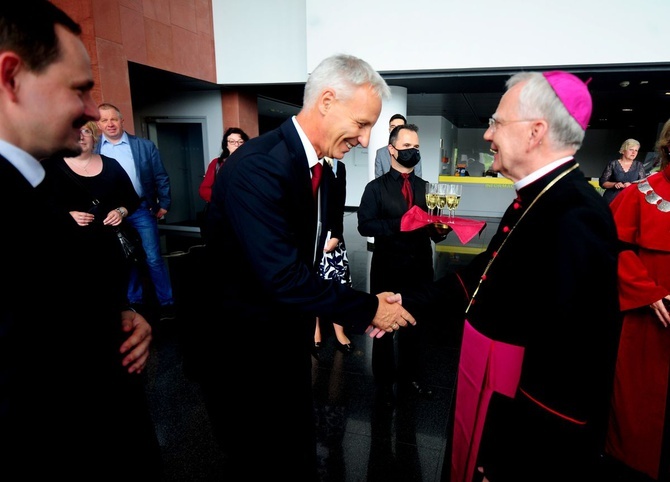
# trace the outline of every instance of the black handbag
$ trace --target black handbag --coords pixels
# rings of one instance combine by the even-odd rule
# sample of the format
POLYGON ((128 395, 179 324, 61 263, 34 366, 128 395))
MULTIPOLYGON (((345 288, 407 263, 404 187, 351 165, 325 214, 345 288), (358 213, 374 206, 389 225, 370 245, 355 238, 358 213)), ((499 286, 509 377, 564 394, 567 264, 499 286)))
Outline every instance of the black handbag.
MULTIPOLYGON (((119 225, 115 226, 110 226, 114 231, 120 244, 120 246, 126 260, 132 263, 138 263, 142 262, 146 259, 146 255, 143 249, 139 233, 131 226, 123 222, 119 225)), ((93 209, 94 209, 101 203, 91 192, 74 174, 66 165, 58 163, 59 167, 83 190, 91 196, 93 209)))
POLYGON ((123 223, 121 225, 112 227, 120 243, 124 255, 127 260, 134 263, 139 263, 145 261, 145 253, 142 247, 141 240, 136 230, 128 225, 123 223))

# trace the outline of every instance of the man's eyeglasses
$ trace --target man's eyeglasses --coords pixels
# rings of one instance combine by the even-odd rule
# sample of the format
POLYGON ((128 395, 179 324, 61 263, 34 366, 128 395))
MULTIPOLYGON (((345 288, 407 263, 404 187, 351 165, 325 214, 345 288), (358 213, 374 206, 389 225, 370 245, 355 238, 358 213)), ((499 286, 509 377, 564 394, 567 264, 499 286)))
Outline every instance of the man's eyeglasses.
POLYGON ((504 121, 500 120, 490 117, 488 121, 489 128, 494 132, 496 131, 498 127, 501 127, 507 124, 511 123, 526 122, 531 122, 539 119, 524 119, 504 121))
POLYGON ((89 137, 93 136, 93 132, 89 129, 87 128, 85 128, 80 130, 80 135, 85 137, 89 137))
POLYGON ((231 145, 235 145, 239 146, 243 145, 245 141, 243 140, 237 140, 229 139, 228 138, 227 143, 231 145))

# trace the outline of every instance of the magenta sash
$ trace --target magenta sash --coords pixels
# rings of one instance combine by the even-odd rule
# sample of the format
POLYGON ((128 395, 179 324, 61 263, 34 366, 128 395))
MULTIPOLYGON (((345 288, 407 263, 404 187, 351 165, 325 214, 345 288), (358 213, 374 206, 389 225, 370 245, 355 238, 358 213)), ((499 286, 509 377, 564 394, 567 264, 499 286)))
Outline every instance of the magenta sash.
POLYGON ((451 482, 471 482, 473 476, 488 406, 493 392, 498 392, 513 399, 519 384, 524 353, 524 348, 490 339, 477 331, 466 320, 465 324, 459 364, 456 398, 451 469, 451 482))

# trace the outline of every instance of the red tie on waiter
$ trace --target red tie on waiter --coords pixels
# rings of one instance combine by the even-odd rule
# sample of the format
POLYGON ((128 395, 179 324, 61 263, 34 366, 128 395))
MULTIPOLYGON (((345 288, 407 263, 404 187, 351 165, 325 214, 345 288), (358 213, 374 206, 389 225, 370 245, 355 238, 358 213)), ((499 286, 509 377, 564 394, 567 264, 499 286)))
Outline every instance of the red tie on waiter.
POLYGON ((402 192, 403 196, 406 201, 409 209, 413 204, 413 196, 411 184, 409 179, 410 173, 400 173, 404 179, 402 188, 402 192))
POLYGON ((316 200, 317 197, 318 190, 321 180, 323 167, 322 164, 317 162, 311 169, 312 171, 312 187, 313 195, 316 200))

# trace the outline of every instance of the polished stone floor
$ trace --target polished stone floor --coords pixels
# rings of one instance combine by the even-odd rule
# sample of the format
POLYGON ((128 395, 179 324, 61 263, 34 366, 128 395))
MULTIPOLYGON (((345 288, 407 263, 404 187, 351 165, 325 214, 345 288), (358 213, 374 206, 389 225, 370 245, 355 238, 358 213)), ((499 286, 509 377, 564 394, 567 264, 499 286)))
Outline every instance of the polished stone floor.
MULTIPOLYGON (((427 370, 426 381, 435 393, 431 399, 425 399, 398 387, 396 404, 389 408, 376 403, 374 382, 371 371, 371 339, 365 335, 349 335, 354 347, 353 353, 344 353, 336 348, 337 341, 331 327, 324 326, 323 345, 318 359, 313 358, 313 382, 318 441, 319 470, 322 482, 405 481, 438 482, 440 478, 445 453, 446 429, 454 389, 459 340, 447 328, 434 330, 423 345, 427 370)), ((155 335, 150 362, 146 371, 147 389, 164 458, 165 482, 186 482, 231 480, 224 476, 225 460, 217 449, 211 431, 198 384, 190 380, 184 372, 182 335, 188 328, 188 315, 179 307, 184 294, 192 287, 195 274, 190 269, 191 260, 201 252, 199 237, 177 231, 166 236, 166 258, 170 267, 177 306, 178 319, 169 321, 156 321, 155 313, 148 313, 155 335)), ((354 287, 368 292, 368 274, 371 255, 368 240, 358 235, 356 212, 347 212, 345 216, 345 234, 354 287)), ((449 238, 438 246, 435 253, 436 274, 468 261, 476 250, 485 246, 496 227, 497 219, 485 219, 488 224, 483 233, 465 247, 449 238)), ((613 481, 644 481, 613 465, 602 480, 613 481)), ((248 474, 240 474, 239 480, 254 480, 253 467, 248 474)), ((244 358, 249 356, 243 343, 236 347, 244 358)))
MULTIPOLYGON (((426 380, 434 392, 432 399, 425 399, 399 388, 395 405, 390 408, 376 404, 374 384, 371 371, 371 356, 372 340, 366 335, 349 335, 354 348, 352 353, 344 353, 336 348, 336 339, 330 325, 323 326, 323 345, 318 359, 313 358, 313 380, 318 439, 319 468, 323 481, 370 481, 417 480, 431 482, 439 480, 444 457, 446 425, 454 386, 454 367, 458 356, 453 341, 434 337, 424 348, 428 369, 426 380)), ((167 235, 166 258, 170 267, 178 315, 176 320, 158 321, 151 311, 148 315, 154 327, 155 338, 150 361, 146 371, 147 388, 164 457, 166 481, 222 481, 225 461, 217 450, 202 401, 199 386, 185 375, 180 334, 188 320, 179 307, 180 295, 186 292, 192 274, 189 270, 190 258, 198 254, 199 238, 177 231, 167 235)), ((370 254, 368 240, 358 235, 356 212, 347 212, 345 216, 345 234, 354 287, 367 292, 370 254)), ((252 471, 243 479, 253 480, 252 471)), ((243 345, 236 348, 245 351, 243 345)))

